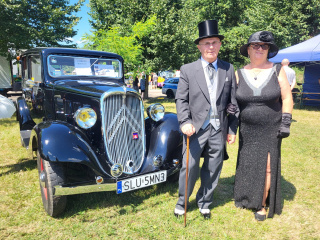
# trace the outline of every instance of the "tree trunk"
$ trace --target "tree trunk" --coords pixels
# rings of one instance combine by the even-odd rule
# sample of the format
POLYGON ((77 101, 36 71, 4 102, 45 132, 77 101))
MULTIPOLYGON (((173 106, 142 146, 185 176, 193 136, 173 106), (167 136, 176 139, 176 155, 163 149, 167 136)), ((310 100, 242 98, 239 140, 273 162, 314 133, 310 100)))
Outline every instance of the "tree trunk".
POLYGON ((149 75, 145 75, 146 82, 145 83, 145 88, 144 99, 148 99, 148 93, 149 79, 148 80, 149 75))

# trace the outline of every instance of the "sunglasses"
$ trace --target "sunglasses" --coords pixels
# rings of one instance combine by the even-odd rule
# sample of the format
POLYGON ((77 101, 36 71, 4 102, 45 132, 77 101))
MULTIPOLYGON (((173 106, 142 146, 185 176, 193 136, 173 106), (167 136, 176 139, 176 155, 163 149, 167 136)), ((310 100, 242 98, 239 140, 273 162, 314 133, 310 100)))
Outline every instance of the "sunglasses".
POLYGON ((264 45, 256 44, 250 44, 250 45, 253 49, 257 50, 261 47, 263 50, 267 50, 271 47, 267 44, 262 44, 264 45))

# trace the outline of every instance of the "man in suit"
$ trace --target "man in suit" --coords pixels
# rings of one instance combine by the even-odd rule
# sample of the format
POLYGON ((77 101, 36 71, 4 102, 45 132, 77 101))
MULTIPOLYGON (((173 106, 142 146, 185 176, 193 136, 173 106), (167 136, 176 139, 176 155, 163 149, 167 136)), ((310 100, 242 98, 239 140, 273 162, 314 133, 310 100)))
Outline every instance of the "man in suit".
POLYGON ((199 167, 200 157, 204 156, 204 162, 201 171, 201 185, 196 196, 196 200, 201 214, 206 220, 211 216, 209 207, 213 201, 213 191, 217 185, 223 164, 223 160, 228 158, 226 151, 226 140, 230 144, 234 143, 235 141, 238 124, 238 106, 235 97, 236 85, 236 81, 234 69, 231 64, 217 58, 220 48, 224 36, 218 34, 218 26, 216 20, 207 20, 198 24, 199 32, 199 38, 194 41, 201 54, 201 58, 194 62, 182 66, 180 70, 180 77, 175 100, 179 124, 184 135, 183 158, 183 162, 179 180, 179 198, 174 211, 175 216, 184 215, 185 191, 186 167, 186 136, 190 137, 188 184, 187 200, 190 197, 199 174, 199 167))

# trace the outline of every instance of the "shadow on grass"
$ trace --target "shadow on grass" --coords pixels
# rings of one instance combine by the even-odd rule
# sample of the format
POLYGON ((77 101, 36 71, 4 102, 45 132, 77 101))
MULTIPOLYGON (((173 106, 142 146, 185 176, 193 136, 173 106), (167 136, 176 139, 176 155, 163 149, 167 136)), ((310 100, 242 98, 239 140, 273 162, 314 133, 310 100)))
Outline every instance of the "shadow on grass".
POLYGON ((2 166, 2 168, 8 168, 10 169, 6 172, 0 174, 0 178, 1 177, 4 175, 6 175, 12 173, 16 173, 22 171, 29 171, 29 170, 37 168, 37 162, 34 160, 26 159, 22 159, 18 161, 20 162, 14 164, 2 166))
POLYGON ((144 201, 150 198, 162 195, 167 193, 171 196, 177 193, 178 186, 178 182, 172 183, 168 182, 152 186, 138 190, 121 194, 116 194, 116 191, 109 192, 89 193, 90 194, 72 195, 68 196, 68 201, 66 211, 60 218, 67 218, 80 213, 88 209, 101 209, 110 208, 115 206, 119 209, 114 210, 110 210, 118 213, 111 216, 107 216, 111 218, 117 215, 124 215, 140 211, 145 208, 149 208, 151 209, 155 207, 163 202, 163 198, 158 198, 160 199, 152 203, 148 203, 145 207, 142 205, 144 201))
MULTIPOLYGON (((171 197, 177 195, 178 186, 178 182, 172 183, 165 183, 134 191, 118 195, 114 192, 106 192, 77 195, 68 196, 68 202, 66 211, 60 218, 67 218, 80 214, 84 211, 90 209, 99 209, 112 208, 110 214, 109 219, 120 215, 124 215, 137 212, 147 208, 151 210, 153 208, 163 203, 163 198, 160 197, 151 203, 143 205, 144 201, 150 198, 163 195, 168 193, 171 197), (116 205, 117 209, 113 208, 116 205)), ((234 200, 233 198, 234 176, 225 178, 221 178, 217 187, 214 193, 214 200, 211 208, 213 209, 219 206, 222 206, 234 200)), ((281 177, 282 187, 282 206, 285 199, 289 201, 293 200, 296 193, 296 189, 293 184, 292 184, 281 177)), ((195 200, 191 200, 190 210, 197 210, 197 205, 195 200)), ((197 192, 197 189, 193 190, 197 192)))
MULTIPOLYGON (((226 178, 221 178, 214 192, 214 198, 213 203, 210 208, 215 208, 219 206, 222 206, 232 201, 234 201, 233 195, 234 181, 234 176, 226 178)), ((281 176, 282 198, 282 207, 283 205, 284 200, 291 201, 293 200, 296 193, 296 189, 294 185, 291 183, 287 181, 281 176)), ((194 210, 199 208, 198 207, 196 203, 196 200, 192 200, 194 201, 191 201, 191 205, 190 210, 194 210)))
POLYGON ((157 97, 151 98, 151 97, 145 100, 144 101, 145 104, 161 103, 173 103, 176 101, 173 99, 169 99, 166 97, 157 97))
POLYGON ((281 176, 281 182, 282 198, 282 205, 284 200, 291 201, 293 200, 296 193, 296 189, 294 185, 291 183, 287 181, 281 176))

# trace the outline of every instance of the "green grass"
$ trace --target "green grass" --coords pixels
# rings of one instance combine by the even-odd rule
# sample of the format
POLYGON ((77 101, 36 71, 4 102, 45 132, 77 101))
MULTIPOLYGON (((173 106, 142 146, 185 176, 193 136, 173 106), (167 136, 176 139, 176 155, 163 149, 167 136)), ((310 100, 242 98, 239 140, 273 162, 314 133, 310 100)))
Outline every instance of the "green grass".
MULTIPOLYGON (((136 191, 118 195, 114 192, 106 192, 69 196, 66 213, 58 218, 51 218, 43 210, 38 181, 38 176, 35 161, 30 159, 27 151, 20 145, 19 128, 15 118, 0 120, 0 239, 320 239, 320 209, 319 198, 320 162, 319 132, 320 126, 320 111, 314 108, 294 109, 291 136, 283 141, 282 152, 282 173, 283 213, 263 222, 256 222, 251 211, 235 208, 233 201, 233 185, 238 144, 227 146, 230 157, 224 164, 219 184, 214 194, 214 203, 212 207, 212 218, 208 221, 204 221, 200 215, 195 203, 195 192, 191 197, 192 206, 187 215, 187 227, 183 227, 183 218, 177 219, 172 215, 178 196, 178 183, 172 184, 166 183, 136 191)), ((145 100, 145 107, 154 102, 162 102, 168 111, 175 112, 174 101, 165 99, 145 100)), ((199 179, 194 189, 199 188, 199 179)))
POLYGON ((295 71, 296 75, 296 82, 298 83, 302 83, 303 85, 304 81, 304 67, 300 66, 289 66, 295 71))

